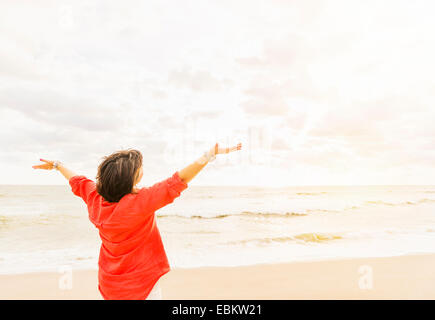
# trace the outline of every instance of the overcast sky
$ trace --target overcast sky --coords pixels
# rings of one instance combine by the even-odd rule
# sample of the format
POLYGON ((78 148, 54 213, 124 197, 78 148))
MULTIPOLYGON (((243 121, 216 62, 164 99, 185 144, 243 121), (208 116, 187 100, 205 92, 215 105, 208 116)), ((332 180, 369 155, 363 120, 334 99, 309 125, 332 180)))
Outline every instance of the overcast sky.
POLYGON ((322 1, 318 0, 180 1, 13 1, 1 0, 0 8, 0 184, 66 184, 59 172, 36 171, 31 168, 40 158, 59 159, 78 173, 94 179, 102 157, 122 148, 137 148, 144 155, 144 186, 166 177, 194 160, 217 141, 223 145, 243 142, 244 148, 240 153, 220 157, 196 177, 190 185, 306 185, 435 184, 435 62, 434 1, 322 1))

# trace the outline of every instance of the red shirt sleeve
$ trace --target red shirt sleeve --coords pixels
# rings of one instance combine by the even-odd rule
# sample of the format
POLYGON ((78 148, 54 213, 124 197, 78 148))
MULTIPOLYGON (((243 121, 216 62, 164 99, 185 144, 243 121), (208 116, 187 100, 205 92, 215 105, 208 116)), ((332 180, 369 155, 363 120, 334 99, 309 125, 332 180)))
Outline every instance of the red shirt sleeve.
POLYGON ((95 182, 89 179, 82 175, 78 175, 74 176, 69 179, 69 183, 72 189, 72 192, 77 196, 81 197, 87 205, 89 203, 93 195, 95 194, 96 190, 96 186, 95 182))
POLYGON ((143 207, 146 213, 152 213, 161 208, 173 202, 176 197, 180 196, 181 192, 187 188, 188 186, 179 176, 178 170, 170 177, 160 182, 154 184, 153 186, 141 188, 138 193, 139 205, 143 207))

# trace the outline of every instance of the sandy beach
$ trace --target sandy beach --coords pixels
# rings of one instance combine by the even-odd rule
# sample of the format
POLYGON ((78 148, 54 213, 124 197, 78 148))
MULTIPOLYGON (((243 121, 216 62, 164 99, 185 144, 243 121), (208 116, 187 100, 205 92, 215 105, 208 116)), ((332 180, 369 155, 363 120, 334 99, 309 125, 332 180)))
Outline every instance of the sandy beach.
MULTIPOLYGON (((422 254, 396 257, 349 259, 279 264, 270 264, 235 267, 206 267, 186 269, 174 269, 161 279, 163 299, 332 299, 435 299, 435 255, 426 255, 422 254)), ((97 270, 79 270, 72 273, 72 289, 59 289, 60 273, 32 273, 0 276, 0 299, 101 299, 97 286, 97 270)))

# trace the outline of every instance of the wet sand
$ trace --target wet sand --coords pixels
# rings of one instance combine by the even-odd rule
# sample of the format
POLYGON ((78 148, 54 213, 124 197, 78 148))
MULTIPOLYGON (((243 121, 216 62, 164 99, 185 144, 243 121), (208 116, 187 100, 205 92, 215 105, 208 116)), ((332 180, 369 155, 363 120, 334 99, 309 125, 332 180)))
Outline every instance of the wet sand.
MULTIPOLYGON (((270 264, 234 267, 206 267, 186 269, 174 269, 162 278, 161 284, 163 299, 170 299, 293 299, 435 299, 435 255, 428 254, 395 257, 347 259, 279 264, 270 264)), ((48 272, 6 275, 0 275, 0 299, 101 299, 97 286, 97 270, 72 270, 72 282, 65 281, 64 275, 56 272, 48 272)))

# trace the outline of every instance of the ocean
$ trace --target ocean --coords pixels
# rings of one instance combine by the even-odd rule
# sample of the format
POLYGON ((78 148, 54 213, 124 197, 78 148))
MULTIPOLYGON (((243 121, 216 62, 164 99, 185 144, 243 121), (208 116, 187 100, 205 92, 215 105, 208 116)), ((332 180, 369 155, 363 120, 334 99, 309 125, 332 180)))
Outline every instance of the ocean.
MULTIPOLYGON (((157 222, 172 269, 205 266, 229 266, 342 258, 392 256, 414 253, 435 253, 435 186, 331 186, 270 188, 252 187, 214 187, 190 186, 173 203, 157 211, 157 222)), ((66 266, 76 269, 97 269, 100 241, 97 230, 88 220, 86 206, 81 199, 73 195, 69 186, 24 186, 0 185, 0 274, 6 274, 44 271, 56 271, 66 266)))

